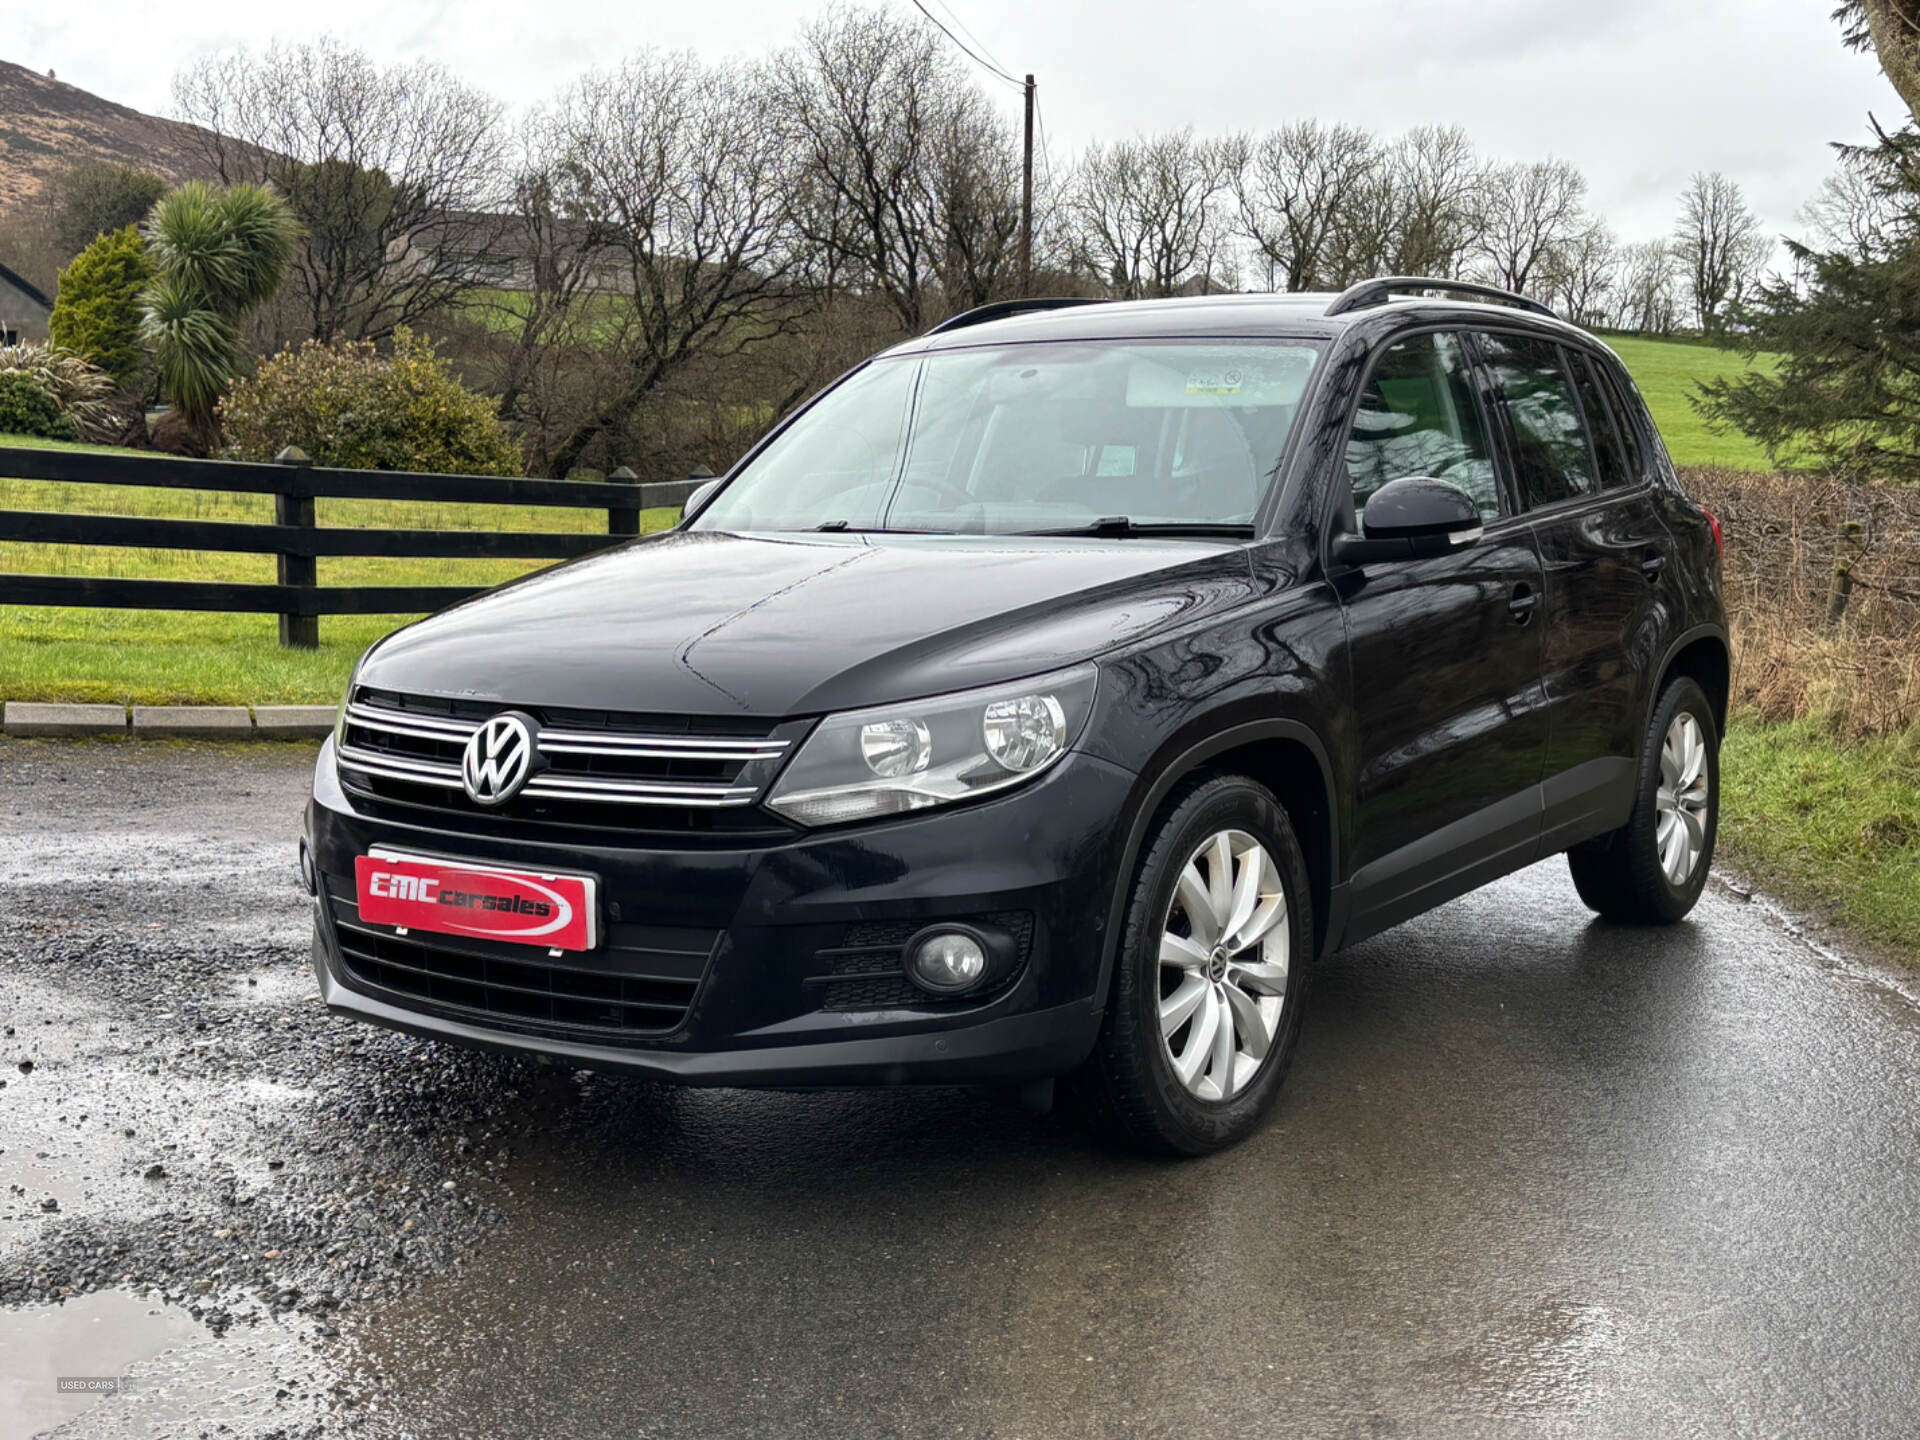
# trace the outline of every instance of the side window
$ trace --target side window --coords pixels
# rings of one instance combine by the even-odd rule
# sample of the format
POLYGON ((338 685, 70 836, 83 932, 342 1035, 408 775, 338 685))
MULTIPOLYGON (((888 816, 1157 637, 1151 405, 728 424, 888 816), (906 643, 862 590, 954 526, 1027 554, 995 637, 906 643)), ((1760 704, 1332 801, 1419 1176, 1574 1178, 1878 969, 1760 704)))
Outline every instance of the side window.
POLYGON ((1541 338, 1488 333, 1481 338, 1492 373, 1511 421, 1516 451, 1514 458, 1520 491, 1530 506, 1537 507, 1599 491, 1593 456, 1578 405, 1557 345, 1541 338))
POLYGON ((1594 362, 1594 368, 1611 402, 1628 468, 1631 483, 1638 483, 1647 477, 1647 459, 1645 451, 1643 426, 1650 423, 1638 395, 1618 367, 1601 362, 1594 362))
POLYGON ((1573 375, 1582 410, 1591 434, 1599 478, 1603 489, 1618 489, 1633 483, 1636 472, 1632 465, 1622 437, 1625 428, 1624 419, 1603 392, 1596 365, 1590 356, 1569 350, 1565 354, 1573 375))
POLYGON ((1471 368, 1457 334, 1430 333, 1412 336, 1389 347, 1377 359, 1362 392, 1345 451, 1357 521, 1363 518, 1366 499, 1388 481, 1413 476, 1432 476, 1453 482, 1473 497, 1488 522, 1500 517, 1499 490, 1475 394, 1471 368))

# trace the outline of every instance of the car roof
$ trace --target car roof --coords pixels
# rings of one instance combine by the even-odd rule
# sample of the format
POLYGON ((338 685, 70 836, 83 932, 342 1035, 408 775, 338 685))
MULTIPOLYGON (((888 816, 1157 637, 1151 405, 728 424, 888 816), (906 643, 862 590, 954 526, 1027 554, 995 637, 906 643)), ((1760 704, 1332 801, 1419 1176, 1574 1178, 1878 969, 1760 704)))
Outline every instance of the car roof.
POLYGON ((1329 314, 1339 296, 1330 291, 1279 293, 1222 294, 1133 301, 1035 302, 1044 308, 1018 309, 1007 315, 985 315, 1003 307, 983 307, 892 348, 889 355, 1012 343, 1188 336, 1332 338, 1350 328, 1388 317, 1408 325, 1445 318, 1477 326, 1529 329, 1597 344, 1593 336, 1547 313, 1514 305, 1416 295, 1396 296, 1329 314))

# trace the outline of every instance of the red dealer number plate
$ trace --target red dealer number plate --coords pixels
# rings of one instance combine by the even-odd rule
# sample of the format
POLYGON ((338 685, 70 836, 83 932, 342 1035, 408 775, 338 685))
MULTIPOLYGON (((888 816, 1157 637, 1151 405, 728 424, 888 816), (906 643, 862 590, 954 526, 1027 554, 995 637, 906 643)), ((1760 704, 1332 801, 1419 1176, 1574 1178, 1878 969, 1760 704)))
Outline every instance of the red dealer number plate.
POLYGON ((368 923, 573 951, 591 950, 597 944, 594 878, 587 876, 518 871, 477 864, 426 858, 376 849, 355 861, 359 915, 368 923))

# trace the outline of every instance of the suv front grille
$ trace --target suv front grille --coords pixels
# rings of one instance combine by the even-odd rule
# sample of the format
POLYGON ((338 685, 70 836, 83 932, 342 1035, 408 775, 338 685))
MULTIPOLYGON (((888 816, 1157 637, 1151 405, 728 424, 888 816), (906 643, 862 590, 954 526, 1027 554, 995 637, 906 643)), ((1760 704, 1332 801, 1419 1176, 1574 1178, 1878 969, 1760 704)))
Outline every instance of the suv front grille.
POLYGON ((345 783, 380 798, 462 812, 602 825, 623 823, 614 807, 645 807, 642 826, 688 828, 703 813, 744 809, 757 803, 794 740, 761 724, 547 709, 525 709, 538 723, 539 767, 507 805, 482 807, 469 800, 461 780, 461 759, 468 740, 487 719, 509 708, 361 690, 350 699, 337 757, 345 783))
POLYGON ((653 1038, 676 1030, 686 1018, 718 938, 718 932, 615 924, 602 950, 556 962, 538 948, 416 931, 401 935, 392 928, 360 921, 350 878, 328 875, 326 887, 342 964, 350 985, 407 1008, 429 1010, 491 1026, 617 1040, 653 1038))

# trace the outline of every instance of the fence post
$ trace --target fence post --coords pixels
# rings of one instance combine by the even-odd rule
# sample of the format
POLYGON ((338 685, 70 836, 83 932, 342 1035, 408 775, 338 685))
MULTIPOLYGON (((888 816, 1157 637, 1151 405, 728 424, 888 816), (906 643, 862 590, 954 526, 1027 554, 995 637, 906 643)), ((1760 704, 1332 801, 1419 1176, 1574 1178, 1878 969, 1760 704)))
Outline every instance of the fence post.
MULTIPOLYGON (((624 506, 618 507, 610 506, 608 510, 608 535, 635 536, 640 534, 640 509, 624 506)), ((605 477, 608 483, 621 484, 638 483, 639 476, 630 468, 622 464, 605 477)))
MULTIPOLYGON (((318 616, 283 613, 279 617, 279 644, 284 648, 318 649, 318 616)), ((278 525, 313 529, 316 525, 316 505, 312 496, 281 493, 275 496, 275 520, 278 525)), ((317 559, 310 555, 295 555, 282 551, 277 556, 277 576, 279 584, 312 590, 317 587, 317 559)), ((275 456, 276 463, 296 467, 311 467, 312 459, 297 447, 288 446, 275 456)))
POLYGON ((1831 630, 1837 627, 1845 613, 1854 583, 1853 568, 1864 552, 1861 522, 1849 519, 1842 525, 1839 535, 1839 551, 1829 588, 1826 621, 1826 629, 1831 630))

